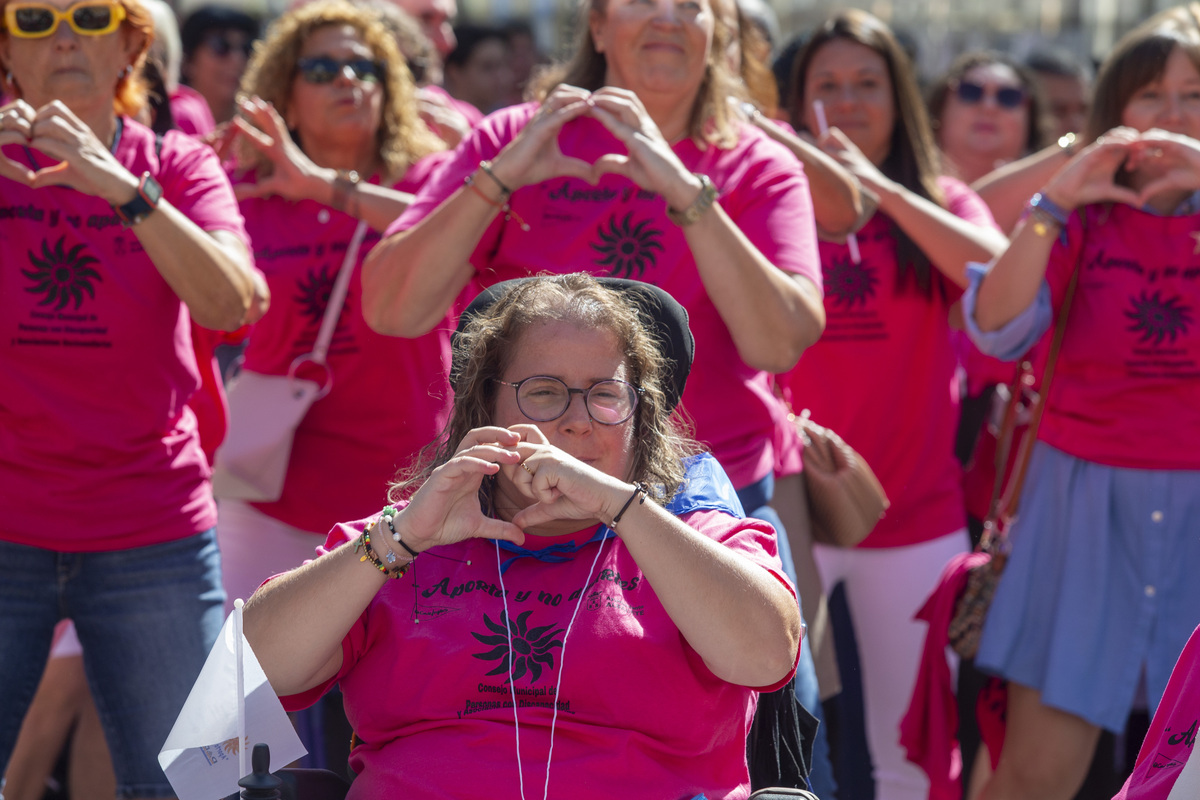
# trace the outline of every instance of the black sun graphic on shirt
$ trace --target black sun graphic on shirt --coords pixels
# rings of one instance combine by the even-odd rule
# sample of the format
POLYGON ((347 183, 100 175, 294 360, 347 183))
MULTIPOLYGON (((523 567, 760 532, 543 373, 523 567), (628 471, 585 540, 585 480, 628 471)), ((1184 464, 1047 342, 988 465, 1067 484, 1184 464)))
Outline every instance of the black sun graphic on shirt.
POLYGON ((92 281, 102 282, 101 275, 89 266, 99 262, 96 258, 81 254, 87 245, 80 243, 66 252, 64 244, 65 235, 51 248, 45 239, 42 244, 42 258, 36 257, 32 251, 27 251, 27 255, 34 269, 21 271, 34 285, 25 289, 28 292, 45 296, 37 305, 48 306, 53 304, 56 310, 62 310, 73 299, 75 311, 82 305, 84 292, 94 300, 95 292, 92 281))
POLYGON ((837 304, 851 309, 857 304, 865 306, 868 300, 874 297, 878 279, 875 275, 875 270, 866 266, 862 263, 854 264, 848 256, 834 257, 831 264, 825 269, 823 278, 825 294, 837 304))
POLYGON ((512 621, 502 612, 499 623, 493 622, 485 613, 484 624, 492 634, 471 633, 481 644, 494 646, 486 652, 473 654, 476 659, 500 662, 486 675, 493 676, 508 673, 511 658, 512 680, 515 681, 529 673, 531 683, 536 683, 541 677, 543 668, 553 668, 554 662, 552 650, 563 646, 563 639, 558 637, 566 630, 553 624, 528 629, 527 621, 533 611, 525 611, 512 621), (511 633, 511 652, 508 646, 511 633))
POLYGON ((618 223, 616 215, 611 216, 606 226, 603 222, 597 232, 601 241, 590 245, 602 257, 596 261, 597 265, 609 267, 609 275, 630 278, 636 269, 637 277, 641 278, 648 266, 654 266, 656 262, 656 251, 663 251, 661 230, 648 227, 651 220, 645 220, 635 225, 631 225, 632 211, 618 223))
POLYGON ((1153 342, 1156 346, 1167 340, 1173 344, 1181 334, 1186 334, 1193 320, 1191 308, 1183 304, 1180 297, 1163 299, 1160 290, 1151 295, 1144 290, 1139 297, 1130 298, 1130 308, 1124 314, 1132 323, 1126 330, 1140 334, 1140 343, 1153 342))
POLYGON ((330 271, 330 265, 326 264, 317 269, 310 269, 305 277, 297 281, 297 293, 294 298, 300 307, 300 313, 309 320, 311 324, 319 324, 325 314, 336 279, 336 275, 330 271))

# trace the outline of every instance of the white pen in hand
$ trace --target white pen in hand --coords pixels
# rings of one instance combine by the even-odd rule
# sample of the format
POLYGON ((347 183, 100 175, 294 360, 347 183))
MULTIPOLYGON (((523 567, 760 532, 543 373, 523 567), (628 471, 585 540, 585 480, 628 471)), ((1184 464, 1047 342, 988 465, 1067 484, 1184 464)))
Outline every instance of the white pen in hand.
MULTIPOLYGON (((817 122, 819 135, 824 136, 828 131, 828 125, 822 100, 818 99, 813 101, 813 110, 817 122)), ((854 233, 849 233, 846 238, 846 243, 848 248, 852 263, 857 264, 861 263, 861 258, 857 238, 854 233)))

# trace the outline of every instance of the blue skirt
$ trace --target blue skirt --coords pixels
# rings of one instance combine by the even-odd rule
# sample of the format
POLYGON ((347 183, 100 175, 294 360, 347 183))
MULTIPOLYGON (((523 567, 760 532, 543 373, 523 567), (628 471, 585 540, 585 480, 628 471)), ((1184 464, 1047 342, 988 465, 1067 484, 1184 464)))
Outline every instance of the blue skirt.
POLYGON ((980 668, 1040 692, 1042 702, 1115 732, 1123 730, 1144 668, 1151 713, 1158 704, 1174 664, 1200 617, 1200 471, 1137 470, 1112 467, 1084 461, 1040 442, 1036 445, 1022 496, 1019 517, 1011 532, 1012 553, 985 624, 977 663, 980 668))

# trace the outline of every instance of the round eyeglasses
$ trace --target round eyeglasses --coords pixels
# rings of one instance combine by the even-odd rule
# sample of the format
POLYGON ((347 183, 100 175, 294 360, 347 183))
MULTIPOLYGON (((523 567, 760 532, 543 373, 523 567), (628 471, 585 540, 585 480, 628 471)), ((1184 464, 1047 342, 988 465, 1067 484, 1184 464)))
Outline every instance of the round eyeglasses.
POLYGON ((585 389, 570 388, 560 379, 547 376, 533 376, 515 383, 496 379, 498 383, 515 388, 518 408, 525 417, 537 422, 548 422, 558 419, 567 411, 573 394, 583 395, 584 404, 590 418, 598 424, 610 426, 618 425, 628 420, 633 414, 642 390, 625 381, 616 379, 602 380, 585 389))

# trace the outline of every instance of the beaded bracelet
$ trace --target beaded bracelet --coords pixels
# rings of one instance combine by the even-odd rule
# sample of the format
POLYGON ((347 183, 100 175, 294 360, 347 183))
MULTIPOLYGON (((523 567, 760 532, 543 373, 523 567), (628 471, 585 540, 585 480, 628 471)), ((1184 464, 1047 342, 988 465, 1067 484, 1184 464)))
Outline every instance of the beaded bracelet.
MULTIPOLYGON (((512 208, 510 203, 511 191, 491 174, 490 170, 484 170, 501 188, 501 194, 499 200, 493 200, 486 195, 475 182, 473 175, 468 174, 464 179, 464 184, 486 203, 491 206, 499 209, 505 216, 506 220, 513 220, 526 232, 531 231, 531 226, 512 208)), ((480 162, 482 167, 487 162, 480 162)))
POLYGON ((636 498, 639 505, 644 504, 647 492, 645 485, 641 482, 635 482, 635 487, 633 492, 617 514, 613 518, 608 527, 615 530, 615 527, 632 504, 636 498))
MULTIPOLYGON (((355 551, 364 550, 363 555, 359 558, 360 562, 369 561, 388 578, 398 579, 406 573, 413 562, 409 561, 399 566, 387 567, 378 556, 371 545, 370 525, 360 536, 355 545, 355 551)), ((389 550, 386 555, 388 562, 393 564, 396 560, 395 555, 389 550)))
POLYGON ((381 519, 385 522, 391 533, 392 539, 396 542, 407 552, 411 555, 414 561, 418 557, 419 553, 415 551, 401 539, 400 535, 394 526, 393 519, 398 512, 395 507, 390 505, 384 507, 381 513, 381 519))

